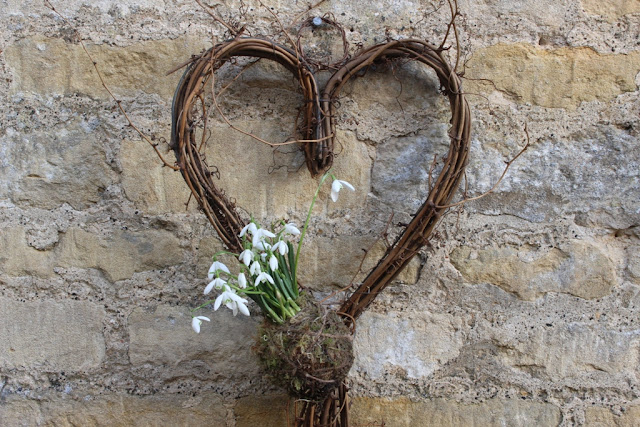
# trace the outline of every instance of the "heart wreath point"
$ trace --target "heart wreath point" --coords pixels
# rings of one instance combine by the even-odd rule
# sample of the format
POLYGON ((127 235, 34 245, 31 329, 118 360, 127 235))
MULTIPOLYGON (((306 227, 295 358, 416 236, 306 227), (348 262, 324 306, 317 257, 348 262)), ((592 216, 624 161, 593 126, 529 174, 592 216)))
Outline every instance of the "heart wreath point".
MULTIPOLYGON (((314 75, 304 59, 293 50, 268 40, 249 37, 238 37, 219 44, 191 60, 178 85, 172 108, 172 124, 171 147, 175 153, 178 167, 193 196, 230 252, 240 253, 244 249, 240 235, 245 223, 238 213, 235 205, 215 183, 197 137, 198 117, 205 114, 204 95, 216 72, 226 63, 241 57, 268 59, 284 66, 297 80, 304 99, 301 109, 302 124, 299 130, 307 168, 314 177, 330 168, 333 162, 337 123, 337 101, 344 86, 354 77, 361 76, 369 67, 396 61, 416 61, 434 69, 440 83, 442 93, 448 98, 451 112, 450 144, 439 175, 432 183, 428 196, 413 218, 363 281, 336 312, 342 317, 333 316, 343 325, 354 327, 355 321, 384 289, 428 242, 429 237, 457 191, 466 166, 470 143, 470 110, 461 87, 461 79, 443 56, 443 48, 416 39, 398 40, 376 45, 361 51, 337 69, 322 89, 318 88, 314 75)), ((300 411, 304 420, 315 419, 318 402, 324 400, 324 410, 336 409, 342 418, 347 386, 342 382, 353 360, 349 336, 344 345, 345 354, 332 356, 332 362, 319 367, 318 359, 303 359, 287 350, 283 336, 297 336, 296 350, 308 346, 305 336, 313 326, 310 322, 300 328, 300 334, 289 329, 268 329, 261 332, 269 342, 282 341, 284 345, 276 347, 259 343, 257 349, 267 367, 280 372, 294 366, 286 376, 293 380, 288 384, 291 394, 307 400, 300 411)), ((345 336, 344 330, 330 325, 321 335, 345 336)), ((310 304, 311 318, 329 318, 316 312, 318 304, 310 304)))

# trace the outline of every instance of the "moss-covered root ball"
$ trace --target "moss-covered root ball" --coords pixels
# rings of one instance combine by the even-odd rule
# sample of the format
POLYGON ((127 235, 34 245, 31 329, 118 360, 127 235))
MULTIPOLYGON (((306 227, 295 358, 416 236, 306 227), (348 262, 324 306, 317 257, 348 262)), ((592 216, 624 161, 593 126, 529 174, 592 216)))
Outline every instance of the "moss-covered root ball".
POLYGON ((326 308, 309 296, 301 296, 302 310, 288 322, 282 325, 276 325, 266 320, 259 331, 258 342, 255 349, 267 372, 275 383, 286 388, 292 397, 321 402, 347 375, 353 363, 352 333, 335 311, 326 308))

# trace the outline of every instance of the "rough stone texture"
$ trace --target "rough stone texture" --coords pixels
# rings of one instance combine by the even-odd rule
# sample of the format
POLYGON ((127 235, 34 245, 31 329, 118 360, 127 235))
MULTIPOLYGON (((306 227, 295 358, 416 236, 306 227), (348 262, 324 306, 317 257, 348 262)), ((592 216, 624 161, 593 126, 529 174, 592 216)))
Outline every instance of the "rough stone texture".
POLYGON ((626 15, 640 13, 640 1, 636 0, 612 0, 608 1, 588 0, 580 0, 585 11, 590 14, 601 15, 610 21, 614 21, 626 15))
POLYGON ((462 274, 465 280, 476 283, 491 283, 526 300, 533 300, 549 292, 562 292, 588 299, 599 298, 608 294, 616 283, 614 266, 610 259, 595 246, 582 242, 573 242, 562 249, 541 250, 527 246, 517 248, 509 247, 495 249, 473 250, 467 247, 457 248, 451 255, 451 262, 462 274))
POLYGON ((64 233, 55 249, 48 251, 39 251, 29 245, 24 229, 19 227, 4 231, 1 238, 4 244, 0 253, 0 262, 3 266, 3 273, 14 276, 33 275, 41 277, 51 277, 56 267, 94 268, 103 271, 108 279, 114 281, 130 278, 134 273, 151 269, 164 267, 181 262, 182 256, 176 236, 163 231, 146 230, 141 232, 117 231, 106 237, 99 236, 78 228, 71 228, 64 233))
MULTIPOLYGON (((524 123, 532 142, 491 195, 448 212, 426 248, 356 323, 356 364, 348 377, 357 425, 385 422, 408 425, 511 425, 612 426, 638 424, 640 327, 640 173, 640 11, 637 0, 524 0, 460 0, 461 70, 473 115, 472 145, 466 177, 467 195, 476 197, 492 188, 508 162, 525 143, 524 123)), ((77 29, 134 124, 154 141, 169 162, 170 102, 181 71, 166 77, 165 73, 211 43, 229 38, 194 2, 76 0, 53 3, 70 22, 65 23, 38 0, 0 1, 0 294, 3 317, 1 353, 8 333, 15 352, 0 355, 0 424, 60 425, 153 424, 220 425, 283 424, 285 400, 261 374, 250 349, 260 315, 253 304, 249 320, 205 307, 198 312, 211 318, 198 336, 190 330, 189 310, 203 303, 207 269, 222 244, 193 202, 184 210, 187 192, 180 175, 160 166, 160 160, 120 114, 103 89, 73 30, 77 29)), ((372 68, 344 88, 336 111, 339 144, 332 173, 356 186, 357 193, 342 192, 338 204, 328 201, 328 185, 320 191, 304 246, 301 276, 319 298, 349 283, 365 249, 377 240, 354 283, 369 271, 427 195, 430 168, 436 176, 448 146, 449 106, 432 71, 416 63, 372 68)), ((220 187, 236 201, 245 220, 252 215, 264 225, 283 219, 302 224, 319 179, 309 177, 298 145, 267 146, 231 129, 210 107, 207 162, 220 170, 220 187)), ((345 29, 350 54, 386 39, 416 37, 439 45, 450 17, 446 4, 400 0, 361 2, 327 0, 307 14, 307 2, 269 2, 286 28, 294 20, 331 13, 345 29)), ((263 60, 249 67, 218 99, 222 112, 236 126, 274 143, 295 139, 297 108, 304 102, 290 74, 277 65, 263 60)), ((269 10, 254 0, 228 0, 214 9, 225 19, 245 25, 249 34, 269 36, 288 44, 269 10)), ((333 27, 303 30, 303 51, 317 61, 330 50, 334 61, 341 57, 341 38, 333 27)), ((216 74, 216 87, 227 86, 246 63, 242 60, 216 74)), ((330 73, 320 71, 318 81, 321 87, 330 73)), ((455 61, 455 48, 444 54, 455 61)))
POLYGON ((487 79, 491 82, 471 82, 467 87, 471 90, 481 89, 486 92, 496 89, 518 102, 553 108, 577 109, 582 102, 601 101, 606 102, 625 92, 631 92, 637 90, 635 78, 640 70, 640 53, 636 52, 625 55, 603 55, 589 48, 562 48, 550 50, 535 47, 525 44, 500 44, 475 51, 468 64, 469 68, 468 77, 472 79, 487 79))
POLYGON ((352 370, 374 379, 379 379, 387 370, 401 370, 409 378, 427 377, 450 359, 455 358, 462 345, 462 336, 455 331, 459 328, 456 319, 446 315, 395 313, 389 315, 371 314, 363 314, 358 323, 358 331, 354 343, 354 351, 356 358, 352 370))
POLYGON ((585 412, 585 427, 637 427, 640 423, 640 407, 636 406, 626 408, 623 413, 616 414, 605 408, 588 408, 585 412))
POLYGON ((105 317, 105 311, 99 306, 92 303, 76 301, 59 301, 43 300, 32 302, 21 302, 0 296, 0 311, 5 319, 12 319, 1 324, 0 331, 0 357, 1 369, 9 369, 23 367, 53 371, 57 370, 80 371, 99 367, 105 356, 105 342, 102 332, 102 323, 105 317))
POLYGON ((123 427, 135 425, 195 427, 205 425, 213 425, 224 426, 226 422, 226 410, 220 397, 213 393, 202 393, 196 397, 188 396, 150 396, 142 397, 123 395, 110 395, 90 397, 57 395, 45 396, 37 400, 27 400, 14 396, 2 403, 2 411, 0 411, 0 424, 11 427, 44 426, 68 427, 80 425, 90 427, 106 426, 123 427))
POLYGON ((191 327, 191 316, 187 309, 167 306, 157 306, 155 310, 135 309, 128 317, 128 322, 130 340, 129 349, 129 358, 132 365, 137 366, 145 364, 166 364, 180 370, 192 364, 205 364, 216 371, 217 376, 230 377, 238 374, 249 375, 257 373, 257 360, 250 350, 255 338, 257 321, 241 316, 234 318, 228 310, 210 314, 211 322, 203 322, 200 334, 196 336, 191 327), (158 343, 163 343, 159 348, 158 343))
MULTIPOLYGON (((157 164, 158 158, 145 141, 124 141, 121 147, 122 155, 122 186, 127 198, 133 202, 136 207, 148 214, 178 213, 193 212, 197 205, 193 200, 187 210, 186 206, 190 193, 180 173, 157 164)), ((174 156, 164 152, 164 156, 170 159, 174 156)))
MULTIPOLYGON (((23 39, 9 46, 4 53, 8 67, 16 77, 12 84, 12 92, 30 91, 42 94, 58 94, 71 95, 75 93, 106 99, 109 95, 102 87, 99 78, 86 54, 79 43, 72 44, 60 38, 48 38, 37 36, 31 38, 23 39)), ((206 47, 206 41, 190 39, 176 39, 144 42, 124 48, 115 48, 107 46, 87 46, 92 58, 100 65, 100 71, 116 94, 127 96, 136 91, 160 95, 163 99, 171 99, 180 74, 166 75, 176 64, 187 59, 190 53, 198 53, 206 47)))
POLYGON ((397 399, 391 400, 367 398, 359 398, 354 400, 353 409, 353 417, 357 425, 376 425, 384 422, 385 426, 393 427, 410 426, 472 427, 479 426, 522 426, 527 425, 545 427, 557 427, 562 419, 558 408, 550 404, 528 402, 515 399, 509 400, 494 399, 478 404, 463 404, 453 401, 442 399, 437 399, 425 402, 413 402, 407 399, 397 399))
POLYGON ((18 205, 47 209, 52 209, 66 203, 77 209, 87 208, 100 200, 101 194, 115 179, 106 161, 104 152, 91 135, 100 123, 98 120, 76 120, 75 122, 43 131, 24 134, 11 127, 0 138, 3 156, 0 162, 0 198, 8 198, 18 205))
POLYGON ((294 422, 293 409, 295 402, 286 395, 270 395, 266 396, 251 396, 238 399, 234 408, 235 422, 235 427, 251 427, 255 426, 272 427, 280 427, 294 422))

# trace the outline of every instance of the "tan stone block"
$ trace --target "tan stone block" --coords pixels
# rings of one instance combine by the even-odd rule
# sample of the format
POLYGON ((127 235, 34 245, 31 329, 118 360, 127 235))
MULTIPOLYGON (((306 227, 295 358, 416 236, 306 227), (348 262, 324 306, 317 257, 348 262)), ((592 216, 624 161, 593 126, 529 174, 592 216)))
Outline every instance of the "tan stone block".
POLYGON ((104 272, 110 281, 115 281, 130 278, 134 273, 153 269, 162 268, 182 262, 183 256, 178 239, 169 232, 161 230, 151 230, 136 232, 132 232, 121 230, 106 238, 100 237, 78 228, 71 228, 65 234, 61 240, 56 260, 57 265, 65 267, 90 268, 95 268, 104 272))
POLYGON ((3 273, 12 276, 21 276, 34 275, 40 277, 50 277, 53 273, 53 268, 55 265, 55 255, 53 251, 40 251, 28 245, 27 236, 23 227, 14 226, 6 228, 0 230, 0 265, 3 273))
MULTIPOLYGON (((259 374, 258 360, 251 349, 254 343, 258 321, 252 317, 248 318, 240 314, 235 318, 225 306, 216 312, 206 309, 199 310, 195 315, 202 315, 211 318, 210 322, 203 321, 200 334, 196 334, 191 327, 191 314, 188 307, 176 307, 163 305, 150 310, 139 308, 134 310, 128 317, 130 339, 129 356, 131 363, 135 366, 146 364, 168 364, 173 366, 172 375, 192 375, 193 364, 206 367, 212 372, 208 375, 222 378, 245 377, 259 374)), ((258 306, 253 306, 253 310, 258 310, 258 306)))
POLYGON ((413 402, 405 398, 394 399, 355 397, 353 401, 351 416, 355 425, 384 425, 390 427, 412 427, 417 426, 432 427, 460 427, 520 425, 525 426, 550 427, 557 427, 562 419, 558 408, 550 404, 525 401, 514 399, 493 399, 477 404, 467 404, 445 399, 436 399, 425 401, 413 402))
MULTIPOLYGON (((197 212, 197 204, 192 198, 187 209, 186 203, 189 199, 190 191, 179 171, 175 171, 167 167, 163 167, 156 154, 146 142, 125 140, 121 147, 122 177, 122 187, 128 199, 132 201, 137 208, 148 214, 197 212)), ((175 160, 173 153, 162 152, 165 158, 169 163, 175 160)))
POLYGON ((0 169, 0 194, 5 193, 16 205, 52 209, 66 203, 79 210, 93 205, 100 200, 102 193, 115 179, 115 174, 106 162, 105 152, 95 140, 94 130, 85 123, 75 121, 63 127, 56 128, 43 132, 36 132, 25 135, 10 130, 2 141, 6 166, 0 169))
POLYGON ((294 411, 294 402, 290 397, 285 394, 280 395, 260 396, 250 396, 243 398, 237 400, 234 408, 236 427, 253 427, 257 426, 264 427, 279 427, 293 425, 295 416, 294 411))
POLYGON ((549 292, 561 292, 587 299, 599 298, 610 293, 611 289, 616 283, 615 269, 611 260, 597 247, 585 242, 575 241, 565 247, 546 250, 533 248, 529 246, 476 250, 466 247, 456 248, 450 255, 451 262, 461 273, 466 280, 473 283, 490 283, 518 296, 522 299, 531 301, 549 292))
POLYGON ((168 426, 197 427, 206 425, 213 426, 225 426, 227 410, 219 396, 213 393, 203 393, 193 397, 182 395, 161 395, 147 396, 115 395, 90 396, 77 399, 63 395, 47 395, 38 400, 29 400, 21 396, 10 396, 4 401, 0 415, 0 425, 10 427, 25 426, 70 427, 74 426, 93 427, 104 426, 119 427, 142 426, 168 426))
POLYGON ((450 360, 458 356, 463 340, 456 320, 450 315, 423 313, 391 313, 387 315, 365 312, 358 321, 354 345, 355 360, 352 370, 374 379, 383 377, 387 369, 403 370, 408 378, 419 378, 428 377, 450 360))
POLYGON ((0 327, 0 366, 5 369, 25 367, 38 367, 46 369, 75 371, 96 368, 100 365, 105 355, 105 342, 102 333, 102 324, 105 314, 103 307, 84 301, 62 301, 44 300, 21 302, 0 296, 0 311, 4 319, 0 327))
MULTIPOLYGON (((207 149, 207 159, 210 166, 215 166, 220 172, 220 180, 215 182, 231 200, 235 200, 240 208, 259 220, 266 217, 287 218, 290 213, 304 218, 306 214, 319 183, 320 177, 311 178, 304 162, 303 153, 297 149, 295 145, 289 145, 277 150, 241 134, 225 125, 217 124, 211 126, 214 143, 210 143, 207 149)), ((331 179, 326 180, 314 209, 315 215, 347 208, 355 209, 363 205, 368 193, 372 160, 366 145, 356 139, 352 133, 338 132, 342 147, 341 155, 336 157, 332 171, 338 179, 346 180, 356 187, 356 192, 343 190, 337 203, 333 203, 329 198, 331 179)), ((290 134, 276 126, 279 122, 269 123, 264 120, 235 120, 234 126, 272 142, 283 142, 290 134)))
POLYGON ((516 102, 527 103, 552 108, 563 108, 574 110, 583 102, 597 101, 608 102, 623 93, 638 90, 634 79, 640 70, 640 52, 635 52, 628 54, 601 54, 589 48, 562 48, 549 50, 525 44, 498 44, 485 48, 476 50, 467 65, 465 88, 467 92, 482 92, 489 93, 497 89, 513 97, 516 102), (493 83, 474 81, 470 79, 488 79, 493 83))
POLYGON ((640 0, 581 0, 584 11, 591 14, 604 16, 609 22, 613 22, 626 15, 631 14, 640 13, 640 0))
MULTIPOLYGON (((302 284, 316 290, 330 291, 347 286, 353 278, 355 283, 362 280, 378 262, 387 249, 385 243, 370 235, 362 236, 313 237, 304 244, 300 257, 299 275, 302 284), (362 262, 361 272, 354 278, 362 262), (368 249, 368 254, 365 259, 365 254, 368 249)), ((395 280, 409 284, 413 284, 417 282, 421 265, 419 257, 414 257, 395 280)))
POLYGON ((585 427, 640 427, 640 406, 632 406, 625 409, 625 411, 620 415, 615 414, 607 408, 593 407, 587 408, 585 411, 585 427))
POLYGON ((581 377, 587 375, 598 375, 602 377, 628 376, 633 377, 637 375, 640 358, 637 350, 640 345, 640 335, 635 331, 625 331, 599 326, 593 326, 580 323, 558 324, 551 323, 530 329, 523 330, 515 337, 511 331, 518 330, 523 319, 515 318, 513 322, 494 329, 489 332, 494 340, 500 344, 501 351, 500 358, 506 365, 512 366, 535 377, 551 380, 557 380, 561 378, 581 377))
MULTIPOLYGON (((29 91, 45 94, 69 94, 78 93, 98 98, 108 99, 109 95, 102 86, 90 60, 80 44, 72 44, 60 39, 36 36, 20 40, 5 49, 4 54, 9 68, 13 73, 12 92, 29 91)), ((87 48, 96 62, 108 86, 118 96, 131 95, 138 91, 150 94, 157 94, 167 101, 171 99, 182 72, 166 75, 175 65, 185 61, 193 54, 200 53, 208 43, 206 39, 179 38, 172 40, 147 41, 124 47, 117 47, 87 44, 87 48)))

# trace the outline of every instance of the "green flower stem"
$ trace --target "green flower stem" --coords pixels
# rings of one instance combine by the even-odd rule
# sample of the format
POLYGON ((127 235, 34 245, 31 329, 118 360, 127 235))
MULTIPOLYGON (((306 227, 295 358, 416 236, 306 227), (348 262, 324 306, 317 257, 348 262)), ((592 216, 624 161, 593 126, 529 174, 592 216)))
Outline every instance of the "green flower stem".
POLYGON ((293 276, 293 283, 295 288, 297 289, 297 271, 300 252, 302 245, 310 220, 312 211, 320 190, 325 180, 331 175, 329 169, 322 177, 312 200, 301 234, 297 249, 294 263, 293 276))

